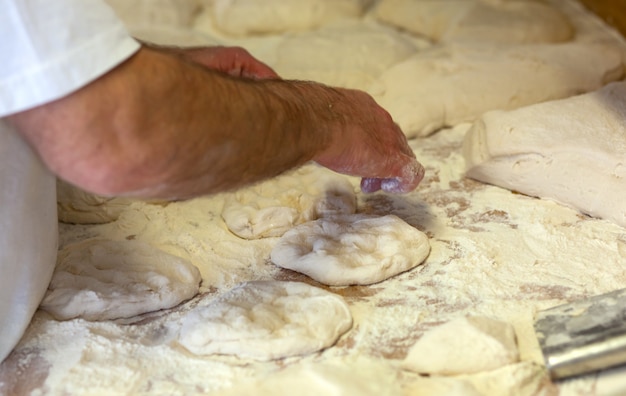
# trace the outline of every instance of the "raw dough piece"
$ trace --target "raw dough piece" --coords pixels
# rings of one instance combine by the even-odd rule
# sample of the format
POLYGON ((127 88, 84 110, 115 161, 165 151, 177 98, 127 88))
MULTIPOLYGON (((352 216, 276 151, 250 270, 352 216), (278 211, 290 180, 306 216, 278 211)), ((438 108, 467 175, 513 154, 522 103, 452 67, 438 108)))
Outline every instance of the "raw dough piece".
POLYGON ((118 16, 125 24, 128 28, 145 27, 170 27, 187 28, 191 26, 195 15, 201 10, 198 0, 105 0, 113 9, 118 16))
POLYGON ((460 20, 476 5, 476 1, 469 0, 379 0, 373 12, 374 17, 378 20, 393 26, 430 39, 436 42, 440 41, 447 31, 452 27, 454 23, 460 20))
POLYGON ((222 217, 230 231, 241 238, 252 239, 280 236, 295 225, 321 217, 339 214, 347 214, 354 213, 356 209, 356 198, 353 187, 346 177, 324 169, 316 165, 308 165, 297 170, 248 188, 243 189, 232 194, 232 198, 226 200, 222 213, 222 217))
POLYGON ((220 297, 206 306, 196 308, 183 318, 179 342, 192 353, 200 355, 218 354, 233 355, 243 358, 250 358, 263 361, 313 353, 333 345, 339 337, 351 328, 352 317, 347 305, 340 296, 306 284, 297 282, 254 281, 241 284, 220 297))
POLYGON ((378 24, 350 21, 323 27, 318 30, 288 35, 277 49, 277 61, 273 66, 280 76, 287 79, 309 80, 321 82, 328 85, 364 90, 387 68, 407 58, 416 51, 416 44, 406 36, 394 30, 378 24))
POLYGON ((207 10, 211 14, 215 27, 228 34, 238 36, 308 30, 340 19, 360 17, 364 11, 367 1, 361 0, 214 0, 207 10))
POLYGON ((451 375, 469 374, 496 369, 519 361, 519 353, 517 347, 515 332, 511 324, 485 317, 465 317, 450 321, 427 332, 415 343, 402 363, 403 368, 420 374, 451 375))
POLYGON ((303 273, 323 284, 335 286, 354 285, 366 285, 376 283, 408 270, 422 263, 430 253, 430 245, 425 234, 406 223, 395 215, 377 216, 358 214, 332 217, 302 224, 285 233, 275 246, 271 253, 271 261, 278 266, 303 273))
POLYGON ((57 180, 57 207, 58 217, 61 222, 79 224, 94 224, 111 222, 116 220, 124 209, 135 200, 129 198, 117 197, 107 197, 91 194, 60 180, 57 180))
POLYGON ((397 369, 387 361, 383 359, 376 360, 358 353, 356 356, 319 359, 322 361, 304 361, 278 368, 261 376, 261 378, 235 380, 234 386, 211 394, 213 396, 351 396, 397 396, 401 395, 397 369))
POLYGON ((451 45, 424 51, 388 69, 371 89, 373 95, 382 106, 387 109, 409 137, 425 136, 443 127, 474 120, 486 111, 500 109, 511 109, 539 102, 562 98, 600 88, 605 83, 618 79, 623 73, 620 52, 616 47, 589 44, 569 43, 565 44, 515 46, 511 47, 487 46, 451 45))
POLYGON ((57 266, 46 295, 40 307, 59 320, 78 318, 97 321, 126 318, 157 310, 173 307, 197 294, 201 278, 198 269, 189 262, 181 258, 168 254, 140 241, 113 241, 101 239, 90 239, 67 246, 59 252, 57 266))
POLYGON ((434 41, 473 41, 507 43, 513 44, 551 42, 561 42, 571 39, 574 32, 565 15, 551 5, 538 1, 523 0, 519 1, 461 0, 381 0, 375 11, 376 17, 382 21, 409 31, 429 38, 434 41))
POLYGON ((489 112, 473 125, 466 135, 463 152, 466 161, 467 175, 478 180, 534 196, 551 199, 570 206, 590 215, 611 220, 622 226, 626 226, 626 202, 623 198, 626 178, 626 83, 619 82, 608 85, 598 91, 565 99, 535 105, 508 112, 499 111, 489 112))

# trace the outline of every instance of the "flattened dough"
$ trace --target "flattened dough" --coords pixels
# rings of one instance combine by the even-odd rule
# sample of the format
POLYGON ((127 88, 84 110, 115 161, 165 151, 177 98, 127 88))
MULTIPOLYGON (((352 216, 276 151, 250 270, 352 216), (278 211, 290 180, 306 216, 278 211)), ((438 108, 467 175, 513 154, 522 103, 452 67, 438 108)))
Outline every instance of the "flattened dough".
POLYGON ((550 199, 570 206, 592 216, 608 219, 626 227, 626 202, 623 198, 625 194, 626 166, 626 82, 616 82, 594 92, 565 99, 533 105, 509 112, 499 111, 489 112, 474 124, 465 137, 463 150, 468 177, 533 196, 550 199))
POLYGON ((295 171, 233 193, 226 201, 222 213, 222 217, 230 231, 241 238, 252 239, 280 236, 295 225, 322 217, 343 214, 355 213, 356 207, 356 197, 353 186, 346 177, 324 169, 316 165, 307 165, 295 171))
POLYGON ((487 111, 499 109, 512 109, 535 103, 562 98, 600 88, 606 83, 618 79, 623 73, 620 51, 615 47, 577 43, 547 45, 526 45, 509 47, 489 46, 451 45, 424 51, 392 67, 382 74, 371 90, 373 95, 382 106, 387 109, 409 137, 426 136, 443 127, 474 120, 487 111))
POLYGON ((106 197, 88 193, 61 180, 57 180, 57 209, 59 221, 67 223, 78 224, 93 224, 106 223, 114 221, 119 217, 120 213, 136 200, 128 198, 118 197, 106 197))
POLYGON ((285 233, 271 251, 271 261, 278 266, 300 272, 324 284, 335 286, 354 285, 366 285, 376 283, 413 268, 422 263, 430 253, 430 245, 426 235, 394 215, 380 216, 358 214, 330 217, 302 224, 285 233))
POLYGON ((277 60, 274 67, 280 76, 287 79, 309 80, 321 82, 328 85, 365 90, 384 70, 416 53, 416 43, 405 35, 390 28, 374 23, 350 21, 329 25, 313 31, 287 35, 277 48, 277 60))
POLYGON ((183 318, 179 337, 180 344, 193 353, 199 355, 222 354, 254 359, 263 361, 313 353, 333 345, 339 337, 352 327, 352 317, 347 305, 340 296, 306 284, 297 282, 261 281, 253 281, 241 284, 213 301, 209 305, 195 308, 183 318))
POLYGON ((208 10, 211 14, 215 27, 227 34, 235 36, 244 36, 258 34, 281 33, 291 31, 299 31, 311 29, 340 19, 360 17, 364 11, 366 1, 362 0, 230 0, 213 0, 208 10))
POLYGON ((186 260, 166 253, 140 241, 113 241, 101 239, 91 239, 66 246, 59 252, 57 266, 45 297, 40 307, 59 320, 78 318, 95 321, 127 318, 145 313, 173 307, 197 294, 201 277, 198 269, 186 260))
POLYGON ((563 42, 572 38, 574 32, 566 16, 549 4, 540 1, 522 0, 497 1, 487 0, 381 0, 375 10, 375 16, 380 20, 395 26, 426 37, 436 42, 445 41, 468 41, 510 43, 510 44, 563 42))
POLYGON ((427 332, 415 343, 402 363, 403 368, 421 374, 446 375, 459 375, 494 370, 519 361, 519 355, 515 332, 512 326, 508 323, 482 316, 472 316, 455 319, 427 332))

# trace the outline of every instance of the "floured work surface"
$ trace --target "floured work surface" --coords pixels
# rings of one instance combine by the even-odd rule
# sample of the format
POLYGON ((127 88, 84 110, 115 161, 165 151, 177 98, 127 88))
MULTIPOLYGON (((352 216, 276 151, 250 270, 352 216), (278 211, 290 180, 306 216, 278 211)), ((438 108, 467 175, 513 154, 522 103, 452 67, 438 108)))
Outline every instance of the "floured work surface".
MULTIPOLYGON (((277 267, 269 261, 278 236, 247 240, 230 232, 221 215, 225 202, 233 199, 232 193, 170 204, 130 202, 115 221, 96 225, 61 225, 61 248, 86 239, 101 238, 117 241, 142 241, 166 253, 188 260, 199 269, 202 279, 198 295, 176 307, 125 319, 93 322, 82 319, 58 321, 40 310, 17 348, 0 367, 0 395, 120 394, 223 395, 258 394, 287 395, 299 388, 305 394, 396 395, 446 394, 465 395, 517 394, 522 395, 587 395, 620 394, 626 390, 626 381, 618 370, 555 384, 549 381, 533 330, 535 311, 620 288, 626 284, 626 229, 608 221, 590 218, 560 204, 523 195, 465 178, 461 146, 469 122, 409 141, 428 172, 416 192, 403 196, 357 194, 357 212, 372 215, 394 215, 428 235, 431 251, 426 260, 415 268, 369 286, 327 287, 301 274, 277 267), (227 355, 195 355, 180 344, 180 329, 190 312, 217 301, 245 281, 299 281, 331 292, 345 300, 352 316, 352 326, 334 345, 317 352, 266 361, 227 355), (473 373, 420 375, 406 368, 405 359, 413 346, 427 332, 461 317, 486 317, 513 326, 519 355, 503 366, 473 373)), ((574 3, 560 2, 567 14, 587 29, 585 39, 608 32, 596 19, 574 3)), ((492 335, 467 328, 457 334, 480 338, 480 343, 468 342, 460 357, 470 367, 482 357, 474 345, 489 345, 492 335)), ((282 35, 247 40, 257 55, 271 64, 282 35)), ((244 44, 244 40, 217 37, 206 41, 244 44)), ((427 50, 428 44, 415 37, 415 51, 427 50)), ((204 40, 196 25, 195 44, 204 40)), ((357 192, 358 180, 347 177, 357 192)), ((276 323, 268 315, 263 323, 276 323)), ((362 23, 373 23, 370 15, 362 23)))

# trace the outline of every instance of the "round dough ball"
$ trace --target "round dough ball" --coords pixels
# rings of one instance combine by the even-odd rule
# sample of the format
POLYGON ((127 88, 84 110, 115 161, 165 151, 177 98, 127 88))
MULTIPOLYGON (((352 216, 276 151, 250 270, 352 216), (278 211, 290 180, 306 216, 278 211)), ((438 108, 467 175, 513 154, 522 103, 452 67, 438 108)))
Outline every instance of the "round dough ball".
POLYGON ((561 11, 546 2, 525 0, 496 2, 483 0, 476 3, 463 18, 455 24, 451 25, 443 38, 444 41, 468 41, 495 42, 507 44, 552 43, 564 42, 570 40, 574 34, 574 30, 567 18, 561 11))
POLYGON ((483 0, 381 0, 373 13, 379 20, 408 31, 428 38, 436 42, 455 41, 503 43, 512 44, 564 42, 572 38, 574 31, 566 16, 554 6, 540 1, 518 0, 501 1, 483 0))
POLYGON ((168 254, 140 241, 113 241, 101 239, 91 239, 68 245, 59 252, 56 268, 46 295, 40 307, 59 320, 78 318, 95 321, 127 318, 145 313, 173 307, 197 294, 201 277, 198 269, 187 260, 168 254))
POLYGON ((323 27, 318 30, 287 35, 277 48, 277 60, 273 67, 284 79, 312 80, 333 86, 365 90, 384 71, 391 66, 407 58, 417 51, 416 44, 405 35, 393 29, 374 23, 350 21, 323 27))
POLYGON ((254 239, 280 236, 295 225, 322 217, 330 216, 338 214, 347 214, 356 212, 356 196, 352 185, 345 176, 339 175, 316 165, 309 165, 292 172, 253 186, 235 192, 226 200, 222 213, 222 217, 230 231, 241 238, 254 239))
POLYGON ((258 34, 283 33, 289 31, 299 31, 311 29, 336 20, 347 18, 357 18, 363 14, 366 2, 362 0, 292 0, 288 1, 282 0, 213 0, 210 10, 215 27, 228 34, 236 36, 242 36, 258 34))
POLYGON ((352 327, 352 317, 347 305, 341 297, 321 289, 300 282, 254 281, 241 284, 205 306, 196 308, 183 318, 179 339, 180 344, 194 354, 203 355, 216 354, 233 355, 243 358, 249 358, 263 361, 313 353, 333 345, 339 337, 352 327))
POLYGON ((322 219, 302 224, 285 233, 275 246, 271 253, 271 261, 280 267, 303 273, 319 282, 332 286, 365 285, 376 283, 413 268, 422 263, 430 253, 430 246, 426 235, 394 215, 389 215, 382 217, 359 214, 355 215, 345 215, 322 219))
POLYGON ((200 3, 196 0, 105 0, 113 9, 118 16, 125 24, 128 28, 145 27, 170 27, 187 28, 191 27, 194 18, 200 10, 200 3))
POLYGON ((376 5, 373 14, 376 19, 390 25, 427 38, 435 41, 439 41, 454 22, 460 20, 475 5, 475 1, 470 0, 379 0, 376 5))
POLYGON ((402 364, 405 369, 422 374, 445 375, 452 375, 471 374, 483 371, 494 370, 504 366, 518 362, 519 358, 515 332, 512 326, 508 323, 486 317, 474 316, 460 318, 446 323, 427 332, 414 344, 402 364))

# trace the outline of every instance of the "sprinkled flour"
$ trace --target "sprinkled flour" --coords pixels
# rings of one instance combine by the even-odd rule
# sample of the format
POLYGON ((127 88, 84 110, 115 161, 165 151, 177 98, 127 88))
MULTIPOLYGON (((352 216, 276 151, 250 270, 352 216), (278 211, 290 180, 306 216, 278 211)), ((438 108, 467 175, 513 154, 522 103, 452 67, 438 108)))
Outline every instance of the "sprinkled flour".
MULTIPOLYGON (((203 278, 198 295, 178 306, 125 319, 93 322, 78 318, 59 322, 43 311, 38 311, 17 348, 0 366, 0 394, 6 395, 229 394, 250 394, 250 388, 274 395, 292 394, 295 386, 314 394, 387 395, 425 395, 429 389, 484 395, 504 394, 539 395, 618 394, 625 389, 623 373, 610 372, 555 384, 549 381, 532 327, 534 312, 564 302, 621 288, 626 282, 626 229, 610 222, 591 218, 551 201, 536 199, 465 178, 461 144, 470 124, 462 124, 409 143, 426 169, 426 176, 418 190, 407 195, 357 194, 357 213, 381 216, 392 214, 427 235, 432 250, 422 265, 370 286, 327 287, 301 274, 274 266, 269 259, 278 237, 245 240, 231 233, 220 215, 228 194, 166 204, 130 202, 113 222, 94 225, 61 225, 61 247, 90 238, 102 238, 114 241, 141 241, 195 265, 203 278), (352 327, 333 346, 312 354, 267 361, 216 355, 194 356, 177 343, 180 322, 190 311, 215 301, 242 281, 300 281, 343 297, 353 318, 352 327), (427 331, 452 320, 470 315, 488 317, 511 324, 517 336, 519 362, 491 371, 455 376, 426 378, 402 369, 401 363, 417 340, 427 331)), ((607 31, 573 2, 560 2, 583 41, 607 31)), ((358 179, 345 177, 357 191, 358 179)))

